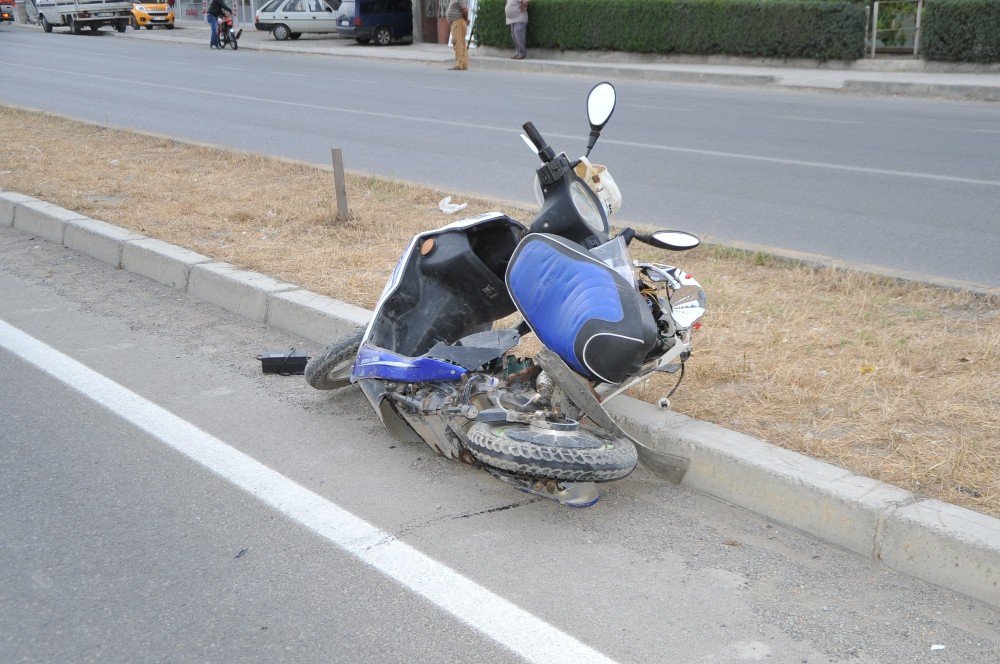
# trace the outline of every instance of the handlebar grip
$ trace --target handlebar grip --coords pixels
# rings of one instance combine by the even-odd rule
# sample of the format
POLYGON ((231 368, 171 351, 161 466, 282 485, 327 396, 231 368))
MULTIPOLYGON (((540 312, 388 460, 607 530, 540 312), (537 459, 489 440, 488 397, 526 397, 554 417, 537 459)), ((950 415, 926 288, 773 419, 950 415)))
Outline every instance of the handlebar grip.
POLYGON ((532 123, 530 121, 525 123, 522 127, 528 137, 537 147, 539 156, 543 162, 548 162, 555 156, 554 152, 532 123))

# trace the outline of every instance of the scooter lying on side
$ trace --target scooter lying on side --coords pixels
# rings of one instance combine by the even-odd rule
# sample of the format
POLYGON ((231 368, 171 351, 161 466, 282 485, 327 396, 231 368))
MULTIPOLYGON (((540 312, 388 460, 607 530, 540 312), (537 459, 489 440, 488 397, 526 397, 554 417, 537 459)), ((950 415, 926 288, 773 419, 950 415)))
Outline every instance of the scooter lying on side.
MULTIPOLYGON (((679 268, 655 263, 632 263, 627 248, 632 240, 671 250, 691 249, 700 242, 693 234, 662 230, 645 236, 628 229, 611 239, 608 215, 620 202, 603 190, 611 178, 590 175, 586 157, 572 163, 564 153, 556 154, 530 122, 521 136, 542 161, 535 184, 543 202, 539 214, 529 227, 499 212, 461 220, 413 238, 390 276, 366 330, 335 343, 308 364, 305 372, 310 386, 329 390, 357 382, 390 434, 401 441, 424 442, 440 454, 465 461, 522 490, 573 506, 590 506, 599 499, 596 484, 628 476, 638 462, 634 442, 601 405, 657 371, 677 372, 690 355, 692 328, 705 311, 705 295, 698 282, 679 268), (511 352, 528 333, 535 333, 543 348, 532 358, 521 358, 511 352), (523 320, 514 328, 493 330, 493 323, 518 311, 523 320)), ((587 157, 614 110, 615 92, 610 83, 601 83, 587 97, 591 131, 587 157)))

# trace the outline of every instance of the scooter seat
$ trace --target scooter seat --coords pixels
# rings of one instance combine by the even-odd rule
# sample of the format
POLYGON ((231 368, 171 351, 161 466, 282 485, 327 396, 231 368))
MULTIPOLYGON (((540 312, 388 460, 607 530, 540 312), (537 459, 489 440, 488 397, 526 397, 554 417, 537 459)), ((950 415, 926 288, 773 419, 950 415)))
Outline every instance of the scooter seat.
POLYGON ((655 343, 656 325, 648 306, 632 285, 582 246, 559 236, 541 233, 528 235, 520 242, 511 259, 506 275, 507 288, 516 306, 542 343, 557 354, 573 369, 587 377, 614 384, 637 372, 655 343))

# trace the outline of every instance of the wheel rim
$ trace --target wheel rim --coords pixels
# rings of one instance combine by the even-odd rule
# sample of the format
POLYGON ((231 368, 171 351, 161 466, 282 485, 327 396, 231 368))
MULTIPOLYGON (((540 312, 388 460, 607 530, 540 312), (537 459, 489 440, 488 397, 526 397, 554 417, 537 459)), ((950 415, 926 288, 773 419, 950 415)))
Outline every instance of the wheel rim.
POLYGON ((337 364, 327 372, 327 378, 334 381, 341 380, 349 380, 356 358, 350 357, 337 364))
POLYGON ((377 32, 375 39, 381 45, 388 45, 391 41, 391 35, 388 30, 384 29, 377 32))
POLYGON ((278 40, 283 40, 287 39, 288 35, 288 29, 283 26, 278 26, 274 28, 274 37, 278 40))
POLYGON ((577 449, 598 449, 606 447, 607 443, 594 436, 578 430, 569 430, 563 431, 555 429, 543 429, 532 426, 527 428, 509 427, 503 429, 501 435, 509 440, 543 446, 556 446, 577 449))

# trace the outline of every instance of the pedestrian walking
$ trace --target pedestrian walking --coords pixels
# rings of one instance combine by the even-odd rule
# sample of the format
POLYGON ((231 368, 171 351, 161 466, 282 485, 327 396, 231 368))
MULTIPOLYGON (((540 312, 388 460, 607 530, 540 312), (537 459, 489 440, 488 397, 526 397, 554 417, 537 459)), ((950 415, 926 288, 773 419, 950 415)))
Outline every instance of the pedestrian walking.
POLYGON ((528 15, 527 11, 529 0, 507 0, 505 8, 506 23, 510 28, 515 50, 515 55, 511 58, 516 60, 525 59, 526 55, 526 32, 528 21, 528 15))
POLYGON ((450 0, 445 16, 449 23, 456 61, 455 66, 448 68, 452 70, 468 70, 468 46, 466 42, 466 35, 468 27, 469 13, 468 0, 450 0))
POLYGON ((215 49, 223 49, 219 38, 218 25, 219 18, 225 13, 230 13, 233 11, 221 0, 212 0, 206 12, 206 17, 211 29, 210 48, 215 49))

